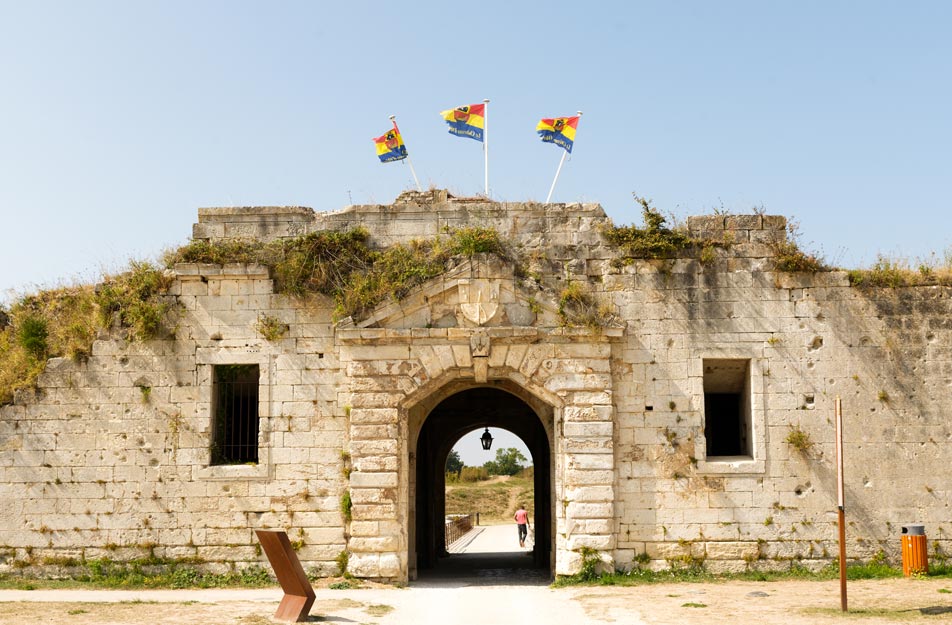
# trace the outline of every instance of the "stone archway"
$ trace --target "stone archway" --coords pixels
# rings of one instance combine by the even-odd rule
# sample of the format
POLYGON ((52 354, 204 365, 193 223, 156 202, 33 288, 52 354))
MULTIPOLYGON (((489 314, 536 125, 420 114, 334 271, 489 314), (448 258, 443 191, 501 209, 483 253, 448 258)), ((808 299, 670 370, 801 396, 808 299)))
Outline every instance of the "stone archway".
POLYGON ((549 486, 544 489, 550 500, 548 564, 556 575, 578 572, 583 548, 595 550, 608 568, 612 566, 615 543, 614 472, 614 412, 611 367, 612 343, 623 331, 614 329, 467 328, 382 329, 338 328, 339 359, 348 376, 348 386, 339 396, 348 419, 344 453, 346 458, 345 527, 350 572, 356 576, 401 581, 414 578, 417 571, 416 457, 419 437, 429 414, 445 399, 471 388, 495 388, 524 401, 544 430, 548 444, 549 486))
POLYGON ((414 450, 410 461, 411 494, 409 501, 410 534, 409 549, 410 577, 414 578, 419 570, 433 568, 444 551, 445 481, 444 467, 447 455, 460 436, 476 428, 501 427, 515 434, 525 442, 533 458, 535 504, 533 566, 550 571, 554 556, 554 459, 552 454, 554 413, 553 407, 533 396, 521 387, 507 380, 495 380, 476 386, 471 380, 446 386, 434 397, 410 411, 411 439, 410 449, 414 450))

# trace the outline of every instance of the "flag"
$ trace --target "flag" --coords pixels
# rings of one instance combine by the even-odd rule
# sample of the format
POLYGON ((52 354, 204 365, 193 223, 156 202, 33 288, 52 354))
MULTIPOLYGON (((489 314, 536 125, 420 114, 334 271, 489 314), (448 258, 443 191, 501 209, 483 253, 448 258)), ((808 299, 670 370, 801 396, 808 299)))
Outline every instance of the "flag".
POLYGON ((470 138, 482 142, 485 125, 485 104, 462 105, 454 109, 443 111, 440 114, 449 126, 448 132, 457 136, 470 138))
POLYGON ((537 126, 536 130, 543 142, 551 142, 563 148, 569 153, 571 153, 574 142, 579 116, 573 117, 543 118, 537 126))
POLYGON ((382 163, 386 163, 401 160, 407 158, 408 154, 404 141, 394 121, 394 127, 383 135, 373 139, 376 145, 377 155, 382 163))

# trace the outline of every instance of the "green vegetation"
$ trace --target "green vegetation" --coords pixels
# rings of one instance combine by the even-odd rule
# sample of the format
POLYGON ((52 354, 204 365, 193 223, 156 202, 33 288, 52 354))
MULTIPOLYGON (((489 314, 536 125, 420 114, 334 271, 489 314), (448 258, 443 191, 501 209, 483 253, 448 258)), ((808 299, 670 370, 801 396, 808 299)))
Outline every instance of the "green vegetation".
POLYGON ((454 255, 462 255, 470 258, 478 254, 493 254, 504 256, 504 247, 496 231, 490 228, 470 227, 466 227, 449 231, 451 236, 449 254, 454 255))
POLYGON ((328 589, 339 590, 346 590, 350 589, 359 588, 360 586, 359 582, 351 579, 345 579, 338 582, 334 582, 328 585, 328 589))
POLYGON ((269 243, 232 241, 211 242, 199 240, 166 254, 165 262, 170 267, 179 262, 224 264, 229 263, 255 263, 270 267, 277 292, 299 297, 317 293, 334 298, 337 304, 335 316, 360 318, 388 297, 400 300, 413 288, 446 271, 452 258, 488 254, 505 256, 504 247, 496 231, 488 228, 467 227, 447 231, 448 237, 397 244, 383 250, 373 250, 368 246, 369 233, 361 227, 342 232, 324 231, 269 243))
POLYGON ((610 306, 598 303, 593 296, 582 289, 578 282, 571 281, 561 290, 558 311, 562 324, 568 326, 581 326, 596 330, 611 324, 615 317, 610 306))
POLYGON ((464 482, 474 482, 488 480, 490 477, 488 470, 484 467, 470 467, 464 466, 458 474, 453 474, 455 479, 450 479, 448 474, 448 481, 455 482, 455 481, 464 482))
POLYGON ((597 550, 589 547, 582 547, 579 553, 582 558, 582 563, 579 572, 574 576, 578 582, 592 582, 599 578, 599 569, 602 564, 602 561, 597 550))
POLYGON ((115 561, 108 558, 70 562, 61 564, 69 569, 66 579, 48 580, 18 575, 0 575, 0 588, 31 589, 38 587, 66 587, 78 585, 97 588, 174 588, 259 587, 274 585, 275 580, 265 569, 255 566, 223 574, 214 574, 201 571, 198 566, 202 563, 196 559, 171 559, 161 558, 151 555, 126 562, 115 561))
POLYGON ((513 476, 523 470, 527 460, 523 454, 516 448, 501 448, 496 451, 495 460, 486 462, 483 466, 490 475, 504 475, 513 476))
MULTIPOLYGON (((559 576, 553 586, 563 586, 584 584, 613 585, 623 586, 656 583, 679 582, 709 582, 739 580, 743 581, 824 580, 839 579, 839 560, 833 560, 817 571, 811 571, 796 561, 792 561, 787 569, 776 571, 760 571, 752 569, 742 573, 717 574, 707 571, 701 561, 695 561, 690 567, 676 561, 669 562, 669 569, 654 571, 643 567, 646 562, 644 557, 630 570, 620 570, 613 573, 603 573, 592 578, 584 578, 581 573, 570 576, 559 576)), ((847 579, 852 580, 886 579, 903 577, 901 569, 889 566, 882 555, 873 557, 869 562, 850 564, 847 568, 847 579)), ((930 565, 930 572, 921 577, 952 578, 952 566, 945 564, 930 565)))
POLYGON ((364 609, 366 613, 370 615, 370 616, 379 617, 385 616, 394 610, 393 606, 388 605, 384 604, 371 604, 364 609))
POLYGON ((338 568, 338 572, 339 576, 346 577, 348 574, 349 556, 349 552, 345 550, 341 550, 335 559, 338 568))
MULTIPOLYGON (((301 298, 316 293, 335 298, 337 318, 363 316, 388 297, 401 298, 413 288, 446 271, 454 259, 482 254, 505 256, 504 246, 494 229, 470 227, 446 231, 448 236, 396 245, 380 251, 368 247, 369 232, 359 227, 345 232, 320 232, 264 244, 260 242, 197 240, 164 255, 167 270, 181 262, 224 264, 233 263, 254 263, 270 267, 277 292, 301 298)), ((100 330, 117 330, 130 340, 149 340, 174 331, 174 299, 166 295, 175 274, 146 262, 132 261, 127 272, 105 278, 101 284, 47 290, 21 298, 8 311, 0 309, 0 404, 11 403, 17 390, 34 387, 49 358, 67 356, 80 362, 91 354, 93 341, 100 330)), ((287 325, 272 317, 261 317, 257 330, 268 340, 278 340, 288 331, 287 325)))
POLYGON ((76 361, 85 360, 91 354, 93 341, 100 330, 115 329, 135 340, 146 340, 157 337, 171 324, 172 308, 165 294, 172 278, 151 264, 133 262, 127 272, 106 278, 95 288, 88 286, 66 287, 47 290, 21 298, 0 315, 0 404, 11 403, 17 390, 34 387, 38 376, 45 370, 47 358, 68 357, 76 361))
POLYGON ((934 256, 927 260, 919 261, 914 269, 909 261, 902 259, 891 259, 880 254, 871 268, 867 269, 855 269, 848 272, 849 281, 852 286, 865 288, 893 288, 917 286, 952 286, 952 247, 945 254, 944 262, 938 261, 934 256))
POLYGON ((47 338, 48 336, 46 320, 42 317, 26 316, 20 324, 17 336, 17 342, 23 349, 35 358, 39 359, 45 356, 47 349, 47 338))
POLYGON ((814 273, 831 270, 825 264, 820 256, 804 251, 801 247, 798 222, 788 218, 786 228, 786 236, 776 238, 767 243, 773 255, 773 265, 777 271, 794 273, 799 272, 814 273))
POLYGON ((257 331, 268 341, 272 342, 283 338, 289 330, 289 326, 276 317, 268 315, 261 315, 258 320, 256 327, 257 331))
POLYGON ((341 512, 345 521, 346 522, 350 522, 352 518, 352 499, 349 490, 345 490, 341 496, 340 504, 341 512))
MULTIPOLYGON (((634 194, 635 201, 641 205, 645 227, 641 228, 634 226, 617 227, 612 225, 603 231, 603 235, 610 243, 619 247, 625 255, 623 262, 630 262, 634 259, 668 259, 683 255, 687 251, 696 256, 703 265, 711 264, 717 259, 716 248, 729 248, 734 242, 731 232, 725 232, 724 240, 715 240, 692 237, 685 229, 668 227, 666 218, 645 199, 634 194)), ((817 255, 803 251, 798 242, 799 238, 795 222, 788 221, 787 237, 770 242, 775 270, 786 272, 815 272, 829 270, 817 255)))
POLYGON ((130 270, 115 279, 108 279, 96 287, 96 301, 102 326, 107 328, 116 323, 121 327, 128 329, 129 338, 140 340, 148 340, 159 336, 172 305, 161 298, 172 284, 173 276, 146 262, 131 261, 130 270))
POLYGON ((698 245, 701 241, 691 237, 684 230, 667 228, 666 219, 657 209, 652 207, 649 200, 633 194, 635 201, 641 205, 645 227, 628 226, 618 227, 611 225, 603 231, 603 235, 610 243, 619 247, 625 254, 628 259, 645 258, 657 259, 670 258, 682 251, 698 245))
POLYGON ((447 457, 445 468, 445 472, 448 474, 453 473, 458 477, 465 465, 464 464, 459 454, 456 450, 451 450, 447 457))
POLYGON ((802 453, 808 453, 814 444, 809 434, 803 430, 799 425, 790 425, 788 433, 784 440, 792 447, 802 453))

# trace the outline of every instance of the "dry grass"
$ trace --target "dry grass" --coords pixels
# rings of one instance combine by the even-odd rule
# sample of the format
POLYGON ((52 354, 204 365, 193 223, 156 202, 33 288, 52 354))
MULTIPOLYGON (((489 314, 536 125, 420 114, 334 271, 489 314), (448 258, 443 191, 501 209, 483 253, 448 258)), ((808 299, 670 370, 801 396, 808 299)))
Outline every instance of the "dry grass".
POLYGON ((0 316, 0 404, 11 403, 17 390, 34 387, 49 358, 68 357, 76 361, 83 361, 91 355, 93 341, 100 330, 113 329, 131 339, 145 340, 159 336, 169 323, 172 307, 164 295, 172 281, 171 277, 150 264, 133 262, 128 272, 106 278, 96 287, 87 285, 50 289, 22 297, 0 316))
POLYGON ((470 483, 457 483, 448 486, 446 490, 446 514, 467 514, 479 512, 482 520, 495 520, 510 521, 519 503, 525 505, 531 516, 534 515, 534 491, 532 478, 500 476, 492 480, 470 483))
POLYGON ((877 260, 871 268, 850 270, 848 275, 851 285, 858 287, 870 287, 891 288, 921 286, 952 286, 952 248, 945 253, 944 261, 940 261, 934 256, 913 262, 902 258, 889 258, 882 255, 878 256, 877 260))

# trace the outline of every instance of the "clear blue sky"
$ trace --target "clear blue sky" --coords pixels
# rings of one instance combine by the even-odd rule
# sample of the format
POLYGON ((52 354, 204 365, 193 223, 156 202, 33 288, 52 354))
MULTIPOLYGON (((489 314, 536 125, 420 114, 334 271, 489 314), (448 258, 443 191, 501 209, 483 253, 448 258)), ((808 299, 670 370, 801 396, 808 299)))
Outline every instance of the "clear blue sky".
POLYGON ((4 232, 0 253, 0 296, 77 278, 88 279, 187 240, 199 206, 300 205, 335 211, 350 203, 388 203, 413 182, 405 164, 379 164, 370 138, 383 133, 395 113, 422 183, 469 195, 482 191, 482 156, 478 142, 449 136, 438 111, 489 98, 491 193, 496 200, 544 200, 562 151, 535 138, 537 119, 585 112, 553 201, 599 201, 616 223, 641 222, 631 191, 653 198, 658 207, 682 217, 717 210, 748 212, 754 206, 799 219, 805 242, 839 265, 867 266, 879 252, 915 258, 952 247, 949 186, 952 181, 952 2, 707 2, 386 2, 96 1, 0 0, 0 207, 4 232))

